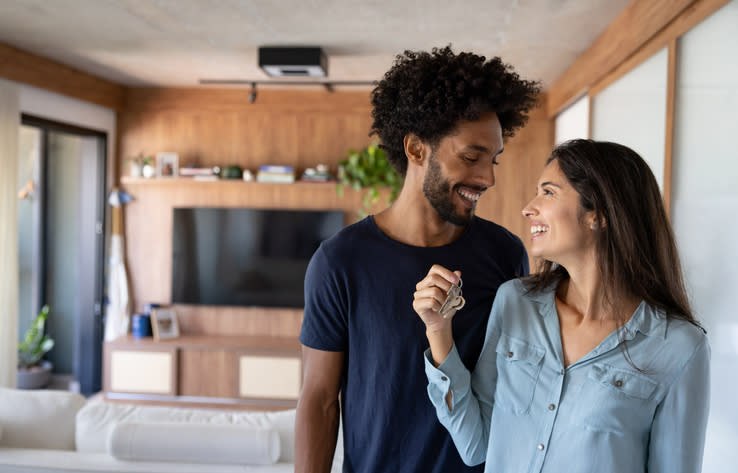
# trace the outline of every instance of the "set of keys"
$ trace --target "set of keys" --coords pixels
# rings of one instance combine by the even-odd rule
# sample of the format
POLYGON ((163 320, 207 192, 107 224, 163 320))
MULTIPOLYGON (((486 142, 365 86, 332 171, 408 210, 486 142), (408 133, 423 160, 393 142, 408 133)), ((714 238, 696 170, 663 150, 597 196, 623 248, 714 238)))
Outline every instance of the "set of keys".
POLYGON ((439 312, 443 317, 445 319, 450 317, 457 311, 464 307, 465 303, 465 299, 463 298, 461 288, 463 284, 462 280, 460 278, 458 285, 452 285, 448 291, 446 299, 441 307, 439 312))

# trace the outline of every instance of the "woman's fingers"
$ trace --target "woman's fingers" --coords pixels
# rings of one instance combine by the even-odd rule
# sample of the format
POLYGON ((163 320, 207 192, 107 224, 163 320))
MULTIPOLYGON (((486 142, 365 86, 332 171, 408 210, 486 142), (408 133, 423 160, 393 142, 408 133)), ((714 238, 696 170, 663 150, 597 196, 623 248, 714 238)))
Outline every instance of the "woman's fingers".
POLYGON ((460 280, 461 272, 459 271, 452 271, 442 266, 436 264, 432 266, 425 278, 416 284, 416 291, 426 287, 436 286, 447 292, 451 285, 458 285, 460 280))

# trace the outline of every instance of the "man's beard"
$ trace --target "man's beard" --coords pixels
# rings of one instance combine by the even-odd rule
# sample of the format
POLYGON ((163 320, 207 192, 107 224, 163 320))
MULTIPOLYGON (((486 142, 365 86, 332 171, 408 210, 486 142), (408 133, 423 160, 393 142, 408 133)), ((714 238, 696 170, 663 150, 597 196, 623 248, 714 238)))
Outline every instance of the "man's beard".
POLYGON ((461 214, 457 211, 453 201, 453 197, 449 181, 443 177, 440 165, 437 161, 434 150, 429 159, 428 171, 425 176, 423 184, 423 190, 424 194, 432 206, 443 220, 458 226, 465 226, 472 222, 473 211, 468 212, 468 214, 461 214))

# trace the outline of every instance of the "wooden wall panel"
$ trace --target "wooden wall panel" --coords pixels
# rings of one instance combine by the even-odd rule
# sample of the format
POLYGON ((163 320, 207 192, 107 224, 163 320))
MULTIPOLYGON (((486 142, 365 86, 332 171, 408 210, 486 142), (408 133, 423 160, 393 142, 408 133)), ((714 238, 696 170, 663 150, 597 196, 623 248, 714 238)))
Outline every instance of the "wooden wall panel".
MULTIPOLYGON (((344 210, 344 224, 352 223, 358 219, 356 211, 361 205, 362 194, 345 188, 343 198, 339 198, 333 183, 307 183, 277 184, 234 181, 200 182, 187 179, 134 179, 124 178, 122 187, 135 198, 125 208, 126 261, 130 282, 130 290, 137 311, 142 311, 144 303, 151 302, 169 304, 171 300, 172 208, 198 206, 303 209, 331 209, 344 210)), ((181 332, 185 334, 298 336, 302 317, 302 310, 285 309, 176 306, 181 332)), ((387 190, 372 211, 376 212, 386 207, 387 190)))
POLYGON ((174 151, 180 154, 180 166, 194 165, 205 166, 236 164, 254 171, 263 163, 293 165, 300 172, 319 163, 329 164, 334 170, 349 148, 364 146, 372 142, 368 135, 371 125, 369 91, 345 91, 333 92, 306 90, 260 90, 256 102, 250 105, 247 99, 248 91, 237 89, 127 89, 125 110, 120 115, 121 138, 119 156, 130 157, 141 153, 152 155, 160 151, 174 151))
POLYGON ((554 116, 575 99, 585 93, 590 86, 606 75, 638 50, 657 33, 690 6, 696 0, 633 0, 629 5, 607 28, 595 41, 548 90, 548 98, 547 109, 550 116, 554 116))
MULTIPOLYGON (((546 161, 553 147, 554 137, 553 121, 549 119, 545 107, 545 96, 541 98, 542 107, 534 110, 527 125, 505 144, 505 149, 499 160, 500 164, 496 169, 496 185, 485 193, 478 203, 477 214, 502 225, 520 237, 527 248, 530 239, 529 224, 522 215, 522 209, 535 195, 536 184, 546 161)), ((531 259, 531 270, 535 267, 531 259)))
POLYGON ((121 108, 123 100, 124 88, 117 84, 91 75, 42 57, 18 49, 4 44, 0 43, 0 77, 48 90, 117 110, 121 108))

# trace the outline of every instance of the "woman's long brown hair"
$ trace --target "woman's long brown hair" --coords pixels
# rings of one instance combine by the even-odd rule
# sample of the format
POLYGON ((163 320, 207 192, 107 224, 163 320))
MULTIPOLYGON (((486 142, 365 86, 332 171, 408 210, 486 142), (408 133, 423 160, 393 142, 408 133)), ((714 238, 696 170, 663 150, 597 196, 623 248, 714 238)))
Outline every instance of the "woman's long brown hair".
MULTIPOLYGON (((620 144, 579 139, 566 142, 554 149, 546 164, 555 160, 570 184, 579 194, 582 211, 594 211, 599 224, 596 237, 596 259, 604 289, 605 306, 611 309, 620 330, 629 316, 623 312, 622 302, 631 295, 644 300, 650 305, 663 310, 667 318, 682 319, 699 326, 692 312, 686 290, 673 232, 665 210, 657 182, 647 163, 634 151, 620 144)), ((553 285, 557 286, 569 277, 566 269, 550 261, 542 260, 538 272, 525 280, 528 291, 537 292, 553 285)))

